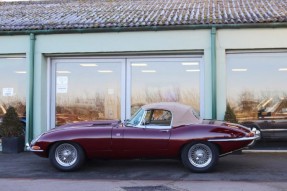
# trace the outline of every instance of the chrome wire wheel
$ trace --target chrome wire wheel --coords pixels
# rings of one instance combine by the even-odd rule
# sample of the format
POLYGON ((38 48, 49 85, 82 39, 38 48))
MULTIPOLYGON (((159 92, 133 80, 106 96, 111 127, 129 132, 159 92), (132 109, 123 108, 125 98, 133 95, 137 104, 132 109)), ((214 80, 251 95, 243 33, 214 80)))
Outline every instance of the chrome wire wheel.
POLYGON ((188 151, 188 158, 190 163, 194 166, 198 168, 203 168, 207 166, 211 163, 212 159, 212 151, 209 146, 208 146, 205 144, 200 143, 192 145, 188 151))
POLYGON ((65 143, 58 145, 58 146, 55 151, 55 158, 58 164, 64 167, 69 167, 75 164, 77 160, 78 156, 78 153, 76 148, 72 144, 66 143, 65 143))

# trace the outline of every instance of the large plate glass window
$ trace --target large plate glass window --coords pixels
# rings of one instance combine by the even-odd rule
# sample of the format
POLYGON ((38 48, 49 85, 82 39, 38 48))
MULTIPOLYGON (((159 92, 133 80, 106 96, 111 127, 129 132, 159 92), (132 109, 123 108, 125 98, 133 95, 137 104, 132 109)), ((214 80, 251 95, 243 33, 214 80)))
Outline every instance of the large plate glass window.
POLYGON ((130 112, 126 113, 132 115, 139 107, 145 104, 157 102, 178 102, 192 106, 196 111, 200 112, 200 86, 201 70, 202 70, 200 58, 152 58, 148 59, 133 59, 129 60, 129 65, 131 76, 131 88, 130 93, 131 97, 130 112))
POLYGON ((26 60, 25 58, 13 57, 9 57, 11 58, 0 58, 0 121, 2 117, 5 114, 8 107, 11 106, 15 107, 16 110, 20 117, 24 120, 26 116, 26 80, 27 76, 26 63, 25 64, 26 60))
POLYGON ((287 53, 244 53, 239 54, 227 54, 227 100, 236 115, 237 119, 243 124, 250 127, 255 127, 261 131, 263 139, 287 139, 287 88, 286 84, 287 78, 287 53))
POLYGON ((54 76, 55 92, 56 97, 55 100, 55 126, 82 121, 104 120, 109 119, 121 119, 121 95, 122 69, 123 65, 121 61, 117 60, 91 59, 80 59, 66 60, 55 60, 53 64, 55 68, 55 78, 54 76))

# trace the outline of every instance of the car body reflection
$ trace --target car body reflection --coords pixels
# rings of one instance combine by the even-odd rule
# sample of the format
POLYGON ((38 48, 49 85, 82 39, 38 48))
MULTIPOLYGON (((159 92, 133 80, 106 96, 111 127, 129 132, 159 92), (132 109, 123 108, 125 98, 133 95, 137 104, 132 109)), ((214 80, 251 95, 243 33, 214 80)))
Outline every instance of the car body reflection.
POLYGON ((261 131, 261 138, 267 140, 287 140, 287 98, 281 99, 278 101, 272 104, 272 98, 268 98, 270 99, 263 100, 258 106, 258 112, 257 116, 258 116, 256 120, 247 120, 241 123, 243 125, 251 128, 255 128, 261 131))

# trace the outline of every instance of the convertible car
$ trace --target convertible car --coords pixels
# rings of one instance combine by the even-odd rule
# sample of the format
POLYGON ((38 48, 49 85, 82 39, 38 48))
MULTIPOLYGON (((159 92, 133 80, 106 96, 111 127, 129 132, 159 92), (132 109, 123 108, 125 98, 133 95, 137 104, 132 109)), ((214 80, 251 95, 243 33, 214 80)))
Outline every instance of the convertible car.
POLYGON ((258 131, 252 131, 241 125, 212 120, 202 120, 191 107, 177 103, 172 103, 156 103, 143 106, 134 114, 130 120, 126 120, 124 123, 114 120, 82 122, 60 126, 40 135, 29 144, 27 144, 27 149, 42 157, 48 157, 54 167, 62 171, 72 171, 80 168, 83 164, 86 158, 119 159, 150 158, 170 158, 181 159, 182 163, 193 172, 206 172, 212 169, 216 164, 219 157, 226 155, 234 151, 242 149, 254 143, 259 137, 258 131))

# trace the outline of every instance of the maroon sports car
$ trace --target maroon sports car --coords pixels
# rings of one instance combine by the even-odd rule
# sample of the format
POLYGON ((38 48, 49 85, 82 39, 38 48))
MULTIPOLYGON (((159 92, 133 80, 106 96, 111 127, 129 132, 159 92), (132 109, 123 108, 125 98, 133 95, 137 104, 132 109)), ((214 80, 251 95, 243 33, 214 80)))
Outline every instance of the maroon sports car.
POLYGON ((86 158, 121 159, 144 158, 174 158, 181 159, 183 164, 193 172, 205 172, 211 170, 217 162, 219 157, 244 148, 254 143, 255 140, 259 138, 258 132, 254 132, 243 126, 222 121, 206 120, 200 119, 191 107, 177 103, 157 103, 144 106, 137 111, 130 120, 123 122, 113 120, 86 122, 82 122, 60 126, 42 134, 31 142, 27 149, 42 157, 48 157, 53 166, 62 171, 71 171, 80 168, 84 162, 86 158))

